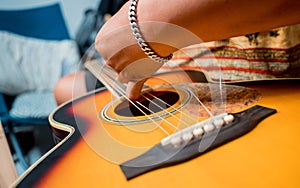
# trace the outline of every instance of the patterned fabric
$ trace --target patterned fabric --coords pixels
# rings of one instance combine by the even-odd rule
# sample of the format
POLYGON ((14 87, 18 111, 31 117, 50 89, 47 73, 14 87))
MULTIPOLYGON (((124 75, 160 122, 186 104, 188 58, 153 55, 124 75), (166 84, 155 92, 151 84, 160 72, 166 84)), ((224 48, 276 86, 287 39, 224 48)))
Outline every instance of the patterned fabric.
POLYGON ((176 69, 197 69, 205 71, 211 79, 217 79, 222 69, 223 80, 228 81, 261 80, 269 79, 284 78, 300 78, 300 24, 281 28, 280 28, 269 31, 256 33, 244 36, 236 37, 221 41, 208 42, 206 43, 190 46, 175 53, 174 57, 169 64, 162 68, 162 71, 168 71, 176 69))

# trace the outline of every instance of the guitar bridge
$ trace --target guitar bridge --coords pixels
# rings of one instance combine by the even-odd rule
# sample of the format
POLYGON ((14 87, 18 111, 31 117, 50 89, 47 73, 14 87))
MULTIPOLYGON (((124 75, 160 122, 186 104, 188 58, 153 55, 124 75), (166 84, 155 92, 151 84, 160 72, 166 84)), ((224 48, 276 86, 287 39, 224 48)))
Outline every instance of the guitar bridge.
POLYGON ((190 141, 195 138, 202 137, 205 133, 209 133, 213 131, 216 131, 216 129, 220 129, 225 125, 230 123, 234 121, 234 116, 231 114, 223 113, 218 115, 197 123, 184 129, 177 132, 161 140, 161 145, 164 146, 168 144, 171 144, 176 147, 180 145, 190 141))
POLYGON ((273 114, 276 113, 276 110, 260 106, 255 106, 240 113, 230 114, 221 114, 209 120, 197 123, 190 127, 167 137, 159 143, 143 154, 135 158, 121 164, 120 166, 125 176, 128 180, 153 170, 178 164, 199 156, 220 146, 244 135, 254 129, 260 121, 273 114))

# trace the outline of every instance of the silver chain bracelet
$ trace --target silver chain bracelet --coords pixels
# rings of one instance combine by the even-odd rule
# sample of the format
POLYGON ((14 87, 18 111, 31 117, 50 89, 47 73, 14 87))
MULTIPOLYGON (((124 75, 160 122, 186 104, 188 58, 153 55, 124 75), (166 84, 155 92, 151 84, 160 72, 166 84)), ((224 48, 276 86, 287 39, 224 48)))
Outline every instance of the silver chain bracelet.
POLYGON ((130 26, 132 30, 134 36, 137 41, 137 42, 140 47, 149 58, 156 62, 161 63, 163 64, 167 62, 171 59, 173 55, 172 53, 166 57, 162 57, 157 54, 147 43, 144 39, 139 28, 137 21, 137 15, 136 13, 138 0, 131 0, 130 9, 129 7, 128 17, 130 22, 130 26))

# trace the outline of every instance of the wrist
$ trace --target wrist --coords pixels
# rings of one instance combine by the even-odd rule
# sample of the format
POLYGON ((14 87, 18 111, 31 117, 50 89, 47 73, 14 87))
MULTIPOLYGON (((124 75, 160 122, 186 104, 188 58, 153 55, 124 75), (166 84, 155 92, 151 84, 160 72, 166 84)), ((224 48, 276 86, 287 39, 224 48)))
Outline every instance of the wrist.
MULTIPOLYGON (((137 5, 139 0, 131 0, 128 12, 128 17, 130 24, 131 29, 134 36, 137 42, 141 49, 148 57, 154 61, 162 64, 167 62, 172 58, 173 54, 171 53, 165 56, 162 56, 160 55, 155 51, 153 49, 145 39, 141 31, 140 26, 138 22, 137 9, 137 5)), ((161 48, 164 49, 164 54, 167 50, 168 52, 168 45, 166 45, 160 44, 161 48)), ((156 43, 152 44, 155 45, 155 44, 156 43)), ((170 47, 169 50, 170 52, 170 47)))

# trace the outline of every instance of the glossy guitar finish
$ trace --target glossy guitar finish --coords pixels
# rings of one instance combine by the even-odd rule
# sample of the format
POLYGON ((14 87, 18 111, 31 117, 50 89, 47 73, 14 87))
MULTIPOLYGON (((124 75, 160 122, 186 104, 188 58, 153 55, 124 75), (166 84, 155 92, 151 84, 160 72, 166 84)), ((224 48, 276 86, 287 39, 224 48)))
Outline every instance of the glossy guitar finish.
MULTIPOLYGON (((119 159, 110 159, 107 155, 118 156, 129 159, 133 156, 122 156, 125 152, 121 150, 111 151, 105 154, 99 153, 97 147, 114 147, 114 143, 104 134, 98 134, 103 130, 99 124, 99 112, 112 98, 110 93, 106 90, 102 89, 77 99, 62 106, 55 111, 50 118, 51 124, 57 133, 65 133, 66 137, 54 148, 50 151, 39 161, 32 166, 15 184, 20 187, 105 187, 109 188, 120 187, 140 188, 145 187, 192 187, 276 187, 300 187, 299 177, 300 171, 300 125, 298 121, 300 100, 300 85, 298 81, 275 81, 273 82, 258 82, 246 83, 247 87, 257 89, 262 95, 262 99, 256 104, 277 110, 277 113, 265 119, 251 132, 239 138, 198 157, 180 164, 152 171, 128 181, 122 172, 120 165, 113 162, 119 159), (86 125, 86 127, 77 127, 78 124, 86 125), (101 143, 97 142, 101 136, 101 143), (94 138, 96 143, 91 142, 94 138)), ((134 138, 130 130, 116 131, 122 127, 104 125, 114 137, 129 145, 137 144, 137 147, 146 145, 152 146, 157 144, 157 140, 143 140, 143 134, 134 138)), ((136 156, 147 151, 149 147, 136 153, 136 156)), ((155 136, 159 131, 154 131, 155 136)))
POLYGON ((177 147, 170 143, 166 145, 158 144, 153 147, 149 150, 143 154, 126 162, 121 164, 121 167, 125 175, 128 180, 153 170, 173 165, 182 163, 199 156, 228 142, 238 138, 244 135, 252 130, 256 127, 258 123, 270 115, 276 113, 276 110, 267 108, 260 106, 255 106, 240 113, 233 114, 234 121, 224 125, 220 129, 215 128, 201 137, 196 137, 188 141, 182 143, 181 146, 177 146, 177 147), (201 144, 201 141, 205 142, 215 136, 216 136, 212 143, 208 146, 201 144))

